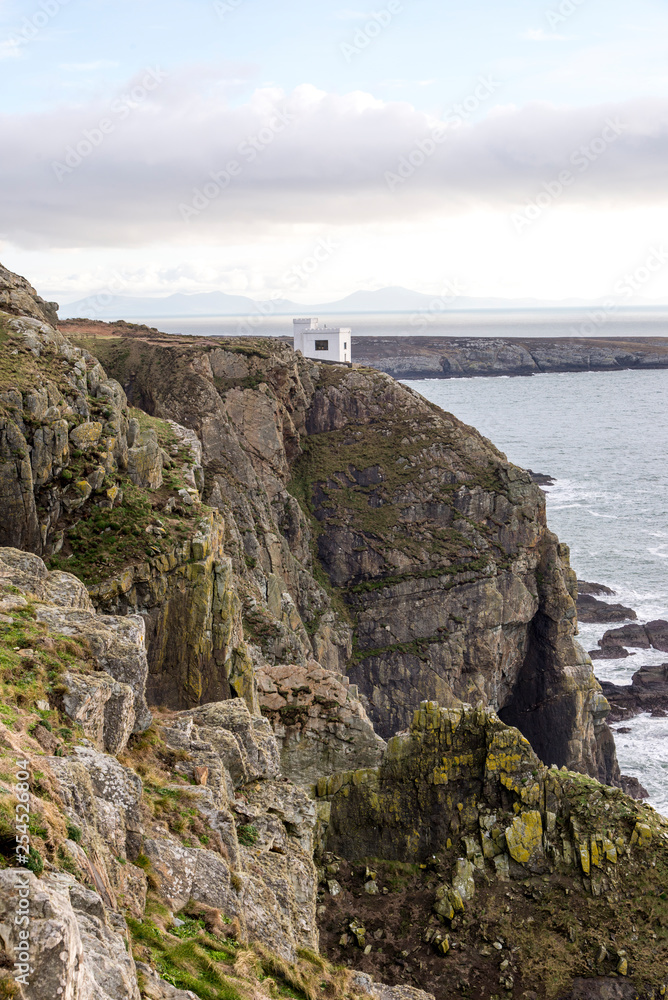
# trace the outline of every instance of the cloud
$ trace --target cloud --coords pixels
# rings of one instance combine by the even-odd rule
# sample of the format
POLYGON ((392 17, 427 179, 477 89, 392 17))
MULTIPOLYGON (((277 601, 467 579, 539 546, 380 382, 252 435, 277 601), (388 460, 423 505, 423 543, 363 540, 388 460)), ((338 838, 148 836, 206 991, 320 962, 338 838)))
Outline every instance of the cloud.
POLYGON ((560 204, 626 205, 664 200, 668 150, 668 100, 648 100, 573 109, 539 104, 495 109, 476 124, 447 125, 443 143, 428 145, 437 121, 406 102, 384 102, 360 91, 336 96, 305 85, 286 95, 278 88, 257 89, 243 104, 207 75, 204 95, 194 70, 186 77, 169 76, 142 96, 142 73, 129 82, 115 102, 63 108, 48 113, 0 115, 3 153, 0 163, 0 213, 2 237, 24 247, 145 246, 155 242, 217 243, 302 225, 346 225, 413 221, 485 207, 511 211, 523 205, 568 168, 576 179, 560 195, 560 204), (579 150, 595 144, 609 121, 617 122, 619 132, 591 162, 579 150), (386 173, 407 175, 390 191, 386 173), (53 164, 76 164, 57 177, 53 164), (184 219, 183 207, 195 206, 184 219))
POLYGON ((522 40, 542 42, 548 41, 568 41, 573 39, 569 37, 551 32, 547 33, 544 29, 541 28, 537 29, 529 29, 521 35, 522 40))

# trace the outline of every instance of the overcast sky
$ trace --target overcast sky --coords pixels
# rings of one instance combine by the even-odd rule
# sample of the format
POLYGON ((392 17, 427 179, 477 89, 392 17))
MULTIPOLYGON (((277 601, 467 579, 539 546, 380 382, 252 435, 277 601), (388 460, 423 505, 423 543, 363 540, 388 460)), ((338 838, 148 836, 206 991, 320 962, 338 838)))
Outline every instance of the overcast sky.
POLYGON ((107 289, 129 295, 221 290, 265 297, 278 292, 308 303, 331 299, 362 288, 402 285, 425 292, 550 299, 612 296, 626 274, 638 275, 638 295, 668 303, 668 7, 653 0, 575 0, 453 3, 448 0, 388 0, 352 7, 330 0, 34 0, 0 0, 0 261, 29 278, 42 294, 65 303, 107 289), (304 277, 287 281, 296 266, 304 277))

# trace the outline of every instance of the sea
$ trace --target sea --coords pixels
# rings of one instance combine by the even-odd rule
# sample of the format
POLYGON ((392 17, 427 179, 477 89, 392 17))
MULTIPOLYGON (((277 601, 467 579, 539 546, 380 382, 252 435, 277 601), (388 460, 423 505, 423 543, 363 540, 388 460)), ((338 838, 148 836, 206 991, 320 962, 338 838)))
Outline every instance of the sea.
MULTIPOLYGON (((576 307, 562 308, 451 310, 447 312, 394 313, 378 314, 373 313, 320 315, 321 323, 333 326, 350 327, 354 336, 413 336, 417 335, 467 337, 638 337, 668 336, 668 307, 642 307, 592 308, 576 307)), ((267 315, 258 312, 244 316, 148 317, 117 317, 160 329, 164 332, 201 336, 292 336, 292 317, 285 315, 267 315)), ((318 315, 317 307, 304 306, 302 315, 318 315)))
MULTIPOLYGON (((614 590, 614 597, 600 598, 635 609, 641 623, 668 616, 668 370, 550 374, 522 377, 412 380, 405 382, 429 400, 473 426, 492 441, 514 464, 553 476, 556 484, 546 488, 548 525, 571 549, 571 563, 580 579, 604 584, 614 590)), ((668 816, 668 720, 643 715, 613 726, 621 772, 637 777, 650 793, 650 804, 668 816)), ((668 653, 632 649, 633 655, 625 659, 593 661, 597 678, 627 685, 640 665, 668 662, 668 653)), ((580 625, 579 641, 587 651, 593 649, 604 632, 616 625, 580 625)))
MULTIPOLYGON (((668 369, 593 373, 544 374, 525 377, 410 380, 406 382, 433 402, 479 430, 516 464, 554 477, 555 485, 546 488, 549 526, 571 547, 571 562, 580 579, 607 585, 615 592, 608 600, 634 608, 641 623, 668 615, 668 369)), ((414 335, 472 337, 668 337, 668 308, 651 307, 601 310, 575 307, 554 309, 507 309, 415 314, 368 314, 325 316, 320 321, 352 328, 353 336, 405 336, 414 335)), ((668 816, 668 720, 643 715, 613 727, 622 773, 637 777, 649 792, 651 804, 668 816)), ((254 315, 245 317, 135 318, 140 322, 167 332, 204 336, 290 336, 292 331, 291 317, 254 315)), ((598 678, 625 685, 641 665, 668 662, 667 653, 637 650, 626 659, 593 661, 598 678)), ((590 651, 608 627, 581 624, 579 642, 590 651)))

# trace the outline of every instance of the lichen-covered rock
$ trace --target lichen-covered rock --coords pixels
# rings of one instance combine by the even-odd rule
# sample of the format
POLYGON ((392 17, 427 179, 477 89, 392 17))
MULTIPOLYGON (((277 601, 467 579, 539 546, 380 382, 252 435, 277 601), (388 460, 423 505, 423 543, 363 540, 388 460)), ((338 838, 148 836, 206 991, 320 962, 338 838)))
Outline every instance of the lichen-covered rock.
POLYGON ((163 479, 162 473, 163 467, 163 461, 155 429, 149 428, 139 433, 134 444, 128 451, 127 469, 130 479, 138 486, 150 489, 158 489, 162 485, 163 479))
MULTIPOLYGON (((105 672, 122 686, 109 692, 109 699, 113 698, 114 705, 118 705, 118 699, 124 698, 123 687, 129 687, 133 696, 134 722, 129 732, 140 732, 149 727, 152 717, 147 705, 145 695, 148 666, 146 654, 144 621, 138 616, 117 617, 97 614, 93 611, 69 610, 41 604, 37 609, 36 620, 45 624, 55 633, 84 639, 91 649, 97 663, 98 669, 105 672)), ((114 726, 114 719, 124 731, 128 723, 118 718, 117 709, 110 705, 106 714, 105 726, 114 726)), ((117 744, 120 750, 127 741, 118 733, 110 733, 104 736, 105 745, 117 744)))
POLYGON ((127 450, 127 402, 119 384, 108 378, 95 358, 87 352, 75 347, 60 333, 41 319, 29 317, 42 311, 38 308, 18 318, 0 312, 0 320, 12 339, 11 348, 16 363, 0 373, 0 497, 3 502, 4 516, 0 525, 0 544, 24 548, 41 555, 51 555, 62 542, 61 516, 81 508, 100 484, 91 482, 69 468, 77 457, 96 453, 105 475, 114 475, 118 468, 124 466, 127 450))
POLYGON ((521 813, 513 819, 510 826, 506 828, 505 835, 508 852, 513 859, 519 863, 526 864, 543 852, 543 834, 541 813, 535 809, 521 813))
POLYGON ((356 768, 372 767, 379 764, 386 744, 375 732, 365 710, 348 678, 323 668, 314 660, 304 665, 262 665, 256 672, 260 707, 271 722, 280 750, 282 771, 290 780, 303 785, 312 785, 323 775, 356 768))
POLYGON ((544 767, 519 731, 504 725, 492 711, 480 709, 443 709, 428 701, 415 714, 410 732, 390 739, 380 768, 348 772, 321 779, 317 787, 319 797, 329 803, 326 845, 329 850, 351 859, 376 856, 401 861, 424 860, 450 846, 455 853, 462 844, 467 858, 453 857, 453 886, 464 899, 469 895, 469 879, 504 854, 511 856, 510 873, 578 867, 588 876, 592 870, 617 865, 621 852, 646 849, 661 830, 661 842, 668 841, 668 822, 648 808, 638 817, 639 804, 616 791, 577 774, 544 767))
POLYGON ((216 702, 236 695, 245 699, 251 710, 258 709, 253 666, 244 637, 241 603, 235 582, 230 557, 225 553, 226 521, 213 510, 201 513, 197 532, 172 554, 130 566, 118 576, 112 576, 91 589, 91 596, 98 609, 117 615, 141 614, 145 622, 148 663, 147 696, 150 702, 181 710, 199 703, 216 702))
POLYGON ((0 872, 0 939, 11 964, 17 962, 23 975, 21 996, 29 1000, 140 1000, 135 964, 128 950, 125 922, 120 914, 108 911, 99 895, 84 888, 73 877, 62 874, 47 874, 38 879, 32 872, 11 869, 0 872), (16 921, 20 894, 27 900, 29 961, 22 962, 23 947, 20 935, 24 927, 16 921))
POLYGON ((96 614, 85 587, 75 576, 59 571, 49 572, 40 557, 14 548, 0 548, 0 582, 17 592, 11 600, 31 601, 34 606, 34 620, 46 626, 51 635, 72 637, 84 642, 91 655, 93 666, 89 673, 68 671, 63 678, 63 707, 70 717, 81 724, 86 735, 99 748, 116 754, 125 747, 131 733, 145 731, 152 719, 146 703, 145 694, 148 667, 146 655, 144 625, 142 618, 128 616, 123 618, 96 614))
POLYGON ((67 672, 63 677, 63 684, 66 690, 63 696, 63 706, 70 719, 81 724, 85 734, 98 748, 117 755, 126 745, 135 725, 135 698, 133 689, 127 684, 121 684, 108 674, 100 673, 89 675, 67 672))

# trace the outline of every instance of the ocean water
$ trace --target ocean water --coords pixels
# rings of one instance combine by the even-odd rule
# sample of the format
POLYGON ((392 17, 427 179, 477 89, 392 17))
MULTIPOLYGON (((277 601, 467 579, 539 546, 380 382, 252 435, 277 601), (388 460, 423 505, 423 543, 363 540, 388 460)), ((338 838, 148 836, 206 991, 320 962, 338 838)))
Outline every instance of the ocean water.
MULTIPOLYGON (((322 323, 352 328, 353 336, 413 336, 417 335, 465 337, 663 337, 668 336, 668 311, 667 307, 618 309, 605 313, 583 308, 508 309, 453 311, 446 313, 407 313, 328 315, 318 313, 317 307, 304 307, 301 315, 319 315, 322 323)), ((292 316, 265 316, 258 312, 254 315, 235 317, 123 317, 133 321, 155 327, 164 332, 202 336, 292 336, 292 316)))
MULTIPOLYGON (((484 434, 517 465, 554 476, 556 483, 547 489, 548 524, 571 549, 571 562, 580 579, 606 584, 616 592, 610 600, 634 608, 641 623, 668 615, 668 371, 546 374, 525 378, 476 378, 456 380, 411 380, 407 384, 484 434)), ((650 793, 650 803, 668 815, 668 719, 653 719, 646 715, 622 724, 632 731, 615 735, 622 773, 637 776, 650 793)), ((642 664, 668 662, 668 653, 639 650, 623 660, 594 660, 596 676, 625 684, 642 664)), ((605 630, 616 626, 581 625, 579 640, 587 651, 593 648, 605 630)))

